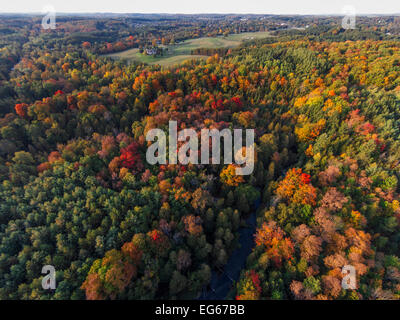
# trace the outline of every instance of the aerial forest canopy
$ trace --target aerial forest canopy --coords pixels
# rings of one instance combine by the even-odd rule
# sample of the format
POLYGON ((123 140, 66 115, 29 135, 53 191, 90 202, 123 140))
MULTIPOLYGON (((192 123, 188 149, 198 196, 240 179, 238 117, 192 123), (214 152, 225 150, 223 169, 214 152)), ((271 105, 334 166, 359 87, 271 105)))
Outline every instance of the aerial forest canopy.
POLYGON ((387 18, 384 26, 374 27, 374 18, 362 20, 360 29, 344 31, 328 18, 321 18, 322 27, 315 26, 316 18, 233 19, 230 23, 210 18, 209 24, 196 17, 159 20, 155 17, 113 18, 59 18, 57 30, 40 30, 40 19, 10 17, 0 22, 0 299, 196 299, 209 284, 212 274, 225 266, 232 253, 240 245, 238 229, 245 227, 245 219, 256 210, 257 220, 253 249, 243 270, 226 298, 236 299, 400 299, 400 204, 399 200, 400 130, 400 47, 397 24, 387 18), (168 120, 177 121, 179 129, 255 129, 255 166, 252 175, 236 176, 234 164, 188 165, 177 164, 151 165, 146 162, 146 133, 155 127, 168 131, 168 120), (273 32, 269 39, 255 39, 228 50, 168 67, 113 60, 102 54, 148 46, 152 41, 169 44, 191 38, 267 30, 273 32), (344 290, 341 285, 344 265, 353 265, 357 271, 357 290, 344 290), (54 291, 42 290, 43 265, 53 265, 56 271, 57 287, 54 291), (283 22, 294 27, 310 24, 307 30, 278 30, 283 22))

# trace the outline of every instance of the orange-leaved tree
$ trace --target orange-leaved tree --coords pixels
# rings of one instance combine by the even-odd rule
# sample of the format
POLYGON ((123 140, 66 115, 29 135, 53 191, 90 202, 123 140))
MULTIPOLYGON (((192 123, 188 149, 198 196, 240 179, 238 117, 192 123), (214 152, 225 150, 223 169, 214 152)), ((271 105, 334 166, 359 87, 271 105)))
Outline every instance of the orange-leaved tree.
POLYGON ((291 237, 285 237, 285 233, 273 220, 268 223, 264 222, 262 226, 257 229, 255 236, 255 242, 257 246, 265 246, 267 257, 274 261, 276 266, 281 266, 283 259, 287 260, 291 260, 294 252, 294 244, 290 238, 291 237))
POLYGON ((277 195, 284 199, 287 199, 289 202, 315 206, 316 197, 316 189, 311 185, 310 175, 302 172, 302 169, 296 168, 291 168, 287 173, 284 179, 280 182, 278 187, 276 191, 277 195))

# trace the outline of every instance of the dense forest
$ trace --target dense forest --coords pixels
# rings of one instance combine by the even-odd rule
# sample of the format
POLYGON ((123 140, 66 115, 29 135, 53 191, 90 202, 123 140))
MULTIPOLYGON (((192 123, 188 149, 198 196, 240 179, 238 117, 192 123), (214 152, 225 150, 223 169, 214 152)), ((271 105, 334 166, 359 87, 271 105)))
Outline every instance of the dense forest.
POLYGON ((59 17, 57 30, 40 30, 41 19, 18 16, 4 17, 0 26, 0 299, 196 299, 208 285, 212 273, 222 269, 239 243, 238 230, 251 212, 257 211, 257 227, 254 237, 255 246, 228 297, 239 299, 398 299, 400 295, 400 108, 400 44, 396 17, 362 18, 358 30, 340 30, 337 18, 320 17, 188 17, 174 16, 167 18, 139 16, 128 17, 59 17), (155 127, 168 131, 168 120, 177 120, 179 129, 255 129, 255 169, 250 176, 237 176, 234 164, 207 165, 179 164, 151 165, 146 162, 146 133, 155 127), (155 40, 167 43, 191 38, 264 30, 274 32, 271 38, 251 41, 231 50, 212 51, 207 59, 190 61, 168 68, 112 60, 100 55, 150 43, 155 40), (52 265, 56 268, 57 289, 43 291, 41 270, 44 265, 52 265), (341 285, 344 265, 353 265, 357 272, 357 289, 345 291, 341 285))

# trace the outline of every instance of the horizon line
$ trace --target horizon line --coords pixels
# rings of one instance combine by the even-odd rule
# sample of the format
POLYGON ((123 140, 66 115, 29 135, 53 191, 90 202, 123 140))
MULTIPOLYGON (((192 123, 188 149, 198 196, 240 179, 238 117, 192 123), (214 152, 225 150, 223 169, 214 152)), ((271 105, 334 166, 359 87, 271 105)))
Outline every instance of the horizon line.
MULTIPOLYGON (((213 12, 193 13, 173 12, 175 13, 167 12, 115 12, 111 11, 87 12, 86 11, 78 12, 61 11, 56 14, 85 15, 104 14, 127 15, 137 14, 144 15, 254 15, 263 16, 267 15, 276 16, 344 16, 344 13, 255 13, 249 12, 245 13, 223 12, 213 12)), ((16 12, 4 12, 0 11, 0 15, 42 15, 45 13, 38 11, 16 12)), ((400 11, 395 13, 360 13, 356 16, 395 16, 400 15, 400 11)))

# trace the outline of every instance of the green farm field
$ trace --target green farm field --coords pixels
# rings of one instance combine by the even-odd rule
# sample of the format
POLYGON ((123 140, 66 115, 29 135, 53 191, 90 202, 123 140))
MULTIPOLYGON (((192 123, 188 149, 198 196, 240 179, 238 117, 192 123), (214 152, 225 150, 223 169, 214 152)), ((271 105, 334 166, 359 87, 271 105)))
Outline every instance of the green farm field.
POLYGON ((191 55, 191 50, 202 48, 232 48, 240 45, 242 42, 256 39, 265 38, 271 36, 269 32, 247 32, 249 33, 232 34, 225 37, 221 36, 215 37, 206 37, 187 40, 177 44, 167 46, 168 50, 163 56, 155 57, 141 54, 137 48, 127 50, 111 54, 103 55, 115 59, 122 59, 135 61, 150 64, 158 64, 165 67, 175 65, 187 60, 196 59, 205 59, 207 56, 197 55, 191 55))

